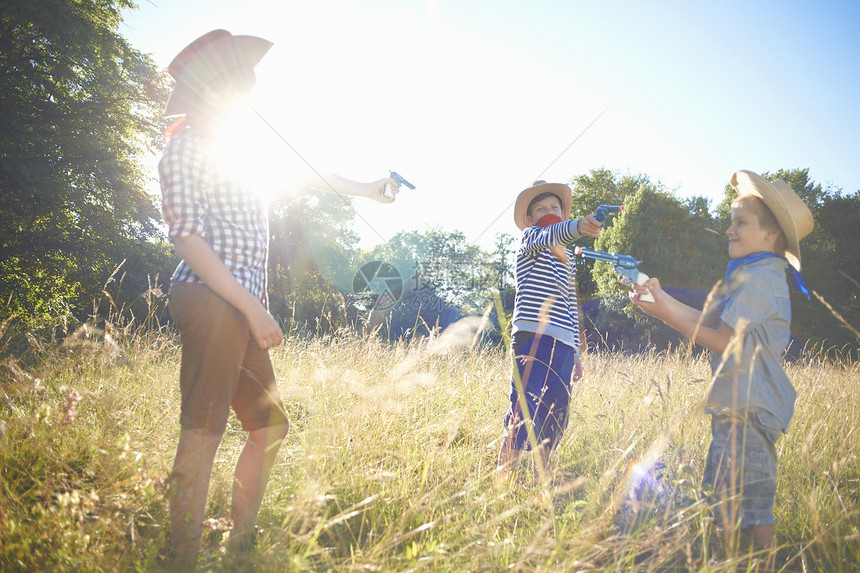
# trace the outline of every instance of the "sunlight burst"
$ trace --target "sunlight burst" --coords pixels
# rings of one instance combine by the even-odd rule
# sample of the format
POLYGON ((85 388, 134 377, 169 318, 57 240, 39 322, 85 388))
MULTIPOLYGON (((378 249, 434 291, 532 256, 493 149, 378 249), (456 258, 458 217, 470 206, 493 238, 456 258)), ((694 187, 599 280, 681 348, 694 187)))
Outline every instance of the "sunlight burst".
POLYGON ((221 167, 234 179, 268 203, 278 195, 295 187, 289 182, 295 178, 296 168, 293 164, 286 168, 285 164, 296 163, 289 156, 289 150, 285 153, 282 146, 273 141, 271 130, 256 115, 247 101, 239 101, 227 112, 215 144, 215 155, 221 167))

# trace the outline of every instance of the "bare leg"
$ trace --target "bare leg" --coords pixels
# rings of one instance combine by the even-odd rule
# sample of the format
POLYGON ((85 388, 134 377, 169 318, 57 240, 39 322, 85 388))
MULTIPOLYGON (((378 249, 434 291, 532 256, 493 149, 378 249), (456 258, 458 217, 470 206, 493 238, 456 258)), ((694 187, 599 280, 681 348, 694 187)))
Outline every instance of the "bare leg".
POLYGON ((231 550, 251 549, 253 541, 253 532, 267 482, 279 448, 289 429, 289 424, 283 424, 249 432, 248 438, 238 460, 234 476, 232 503, 232 512, 233 528, 230 538, 231 550))
POLYGON ((549 461, 553 449, 550 444, 546 443, 539 446, 534 461, 534 481, 536 485, 544 483, 549 479, 549 461))
POLYGON ((521 450, 515 448, 512 432, 508 431, 507 435, 503 439, 498 457, 496 475, 496 482, 498 486, 504 485, 509 478, 511 471, 516 468, 519 464, 522 454, 521 450))
POLYGON ((169 504, 171 528, 171 543, 174 565, 179 569, 193 569, 201 543, 202 525, 211 473, 215 457, 222 435, 196 430, 181 430, 177 451, 172 473, 172 491, 169 504))
POLYGON ((746 534, 750 535, 758 548, 767 549, 772 549, 774 545, 774 541, 773 526, 757 524, 749 527, 745 532, 746 534))
POLYGON ((749 546, 751 541, 756 550, 766 550, 766 556, 762 567, 757 567, 756 571, 771 571, 773 567, 774 557, 774 541, 773 526, 760 524, 756 524, 747 527, 742 530, 744 544, 749 546))
MULTIPOLYGON (((511 435, 505 437, 499 453, 497 468, 497 480, 506 480, 510 472, 518 466, 522 459, 523 451, 515 448, 511 435)), ((533 478, 536 485, 543 483, 548 479, 549 460, 553 449, 549 444, 544 444, 539 446, 536 454, 534 455, 533 478)))

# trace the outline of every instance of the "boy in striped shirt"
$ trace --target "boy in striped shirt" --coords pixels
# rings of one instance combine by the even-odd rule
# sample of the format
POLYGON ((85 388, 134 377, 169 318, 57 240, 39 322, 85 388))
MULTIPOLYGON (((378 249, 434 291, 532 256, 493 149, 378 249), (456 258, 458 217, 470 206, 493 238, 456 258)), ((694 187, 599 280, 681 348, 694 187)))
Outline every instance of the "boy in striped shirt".
POLYGON ((581 378, 582 367, 579 357, 579 320, 577 307, 574 258, 564 245, 582 236, 597 237, 603 224, 592 215, 578 220, 568 220, 571 206, 571 191, 568 185, 538 181, 518 195, 515 206, 515 223, 524 232, 518 249, 515 275, 516 285, 511 346, 514 359, 510 407, 505 417, 505 434, 498 460, 499 469, 504 471, 519 461, 522 451, 536 447, 535 477, 543 480, 551 453, 558 444, 566 425, 571 381, 581 378))

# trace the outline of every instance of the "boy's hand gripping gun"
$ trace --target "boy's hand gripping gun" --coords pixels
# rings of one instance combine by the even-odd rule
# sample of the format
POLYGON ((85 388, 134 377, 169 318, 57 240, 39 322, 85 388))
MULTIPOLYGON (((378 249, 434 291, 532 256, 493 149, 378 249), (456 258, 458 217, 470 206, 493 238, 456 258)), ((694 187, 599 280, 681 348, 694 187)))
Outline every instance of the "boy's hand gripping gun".
MULTIPOLYGON (((390 171, 390 178, 395 181, 398 187, 404 186, 410 189, 410 190, 414 190, 416 187, 396 172, 390 171)), ((392 201, 394 200, 394 196, 388 185, 386 185, 382 193, 386 198, 392 201)))
POLYGON ((605 217, 611 213, 622 211, 625 209, 623 205, 618 206, 606 205, 601 205, 595 210, 594 217, 597 221, 602 222, 604 221, 605 217))
MULTIPOLYGON (((611 254, 576 246, 574 253, 581 256, 611 263, 620 276, 620 282, 627 285, 634 284, 643 285, 649 278, 646 274, 638 270, 638 265, 643 261, 638 261, 630 255, 625 255, 611 254)), ((647 302, 654 302, 654 299, 650 292, 646 292, 639 295, 639 300, 647 302)))

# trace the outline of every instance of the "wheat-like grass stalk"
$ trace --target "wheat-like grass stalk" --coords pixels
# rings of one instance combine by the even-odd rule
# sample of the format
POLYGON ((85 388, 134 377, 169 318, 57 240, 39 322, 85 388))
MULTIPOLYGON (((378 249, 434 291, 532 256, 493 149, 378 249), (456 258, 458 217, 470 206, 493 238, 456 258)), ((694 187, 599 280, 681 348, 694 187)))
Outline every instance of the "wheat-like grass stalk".
MULTIPOLYGON (((324 337, 307 338, 293 332, 272 354, 280 389, 294 426, 281 448, 259 519, 262 533, 253 566, 262 571, 444 571, 689 570, 734 571, 745 562, 740 555, 726 554, 699 485, 711 432, 701 406, 711 371, 704 357, 682 350, 646 354, 590 353, 584 357, 586 376, 574 386, 570 424, 552 461, 545 485, 535 486, 528 467, 522 467, 505 488, 495 480, 495 466, 510 383, 510 357, 504 348, 481 343, 475 336, 481 317, 447 333, 389 343, 373 332, 336 331, 324 337)), ((0 570, 155 570, 166 547, 166 480, 178 434, 178 340, 164 327, 144 328, 140 320, 133 325, 101 322, 70 332, 65 343, 37 342, 22 356, 6 356, 0 396, 0 570)), ((827 360, 812 356, 785 366, 800 395, 789 433, 779 441, 780 479, 776 508, 779 568, 848 571, 860 566, 860 439, 860 366, 849 359, 827 360)), ((231 570, 235 564, 223 551, 233 468, 245 435, 232 417, 214 467, 204 544, 210 570, 231 570)), ((0 342, 12 322, 0 324, 0 342)))

